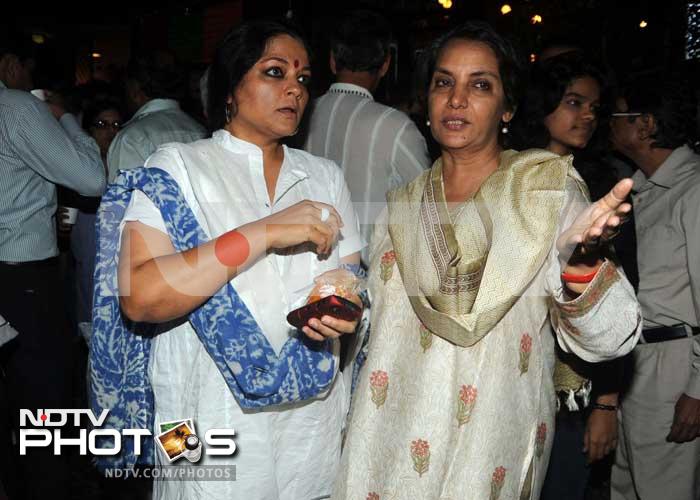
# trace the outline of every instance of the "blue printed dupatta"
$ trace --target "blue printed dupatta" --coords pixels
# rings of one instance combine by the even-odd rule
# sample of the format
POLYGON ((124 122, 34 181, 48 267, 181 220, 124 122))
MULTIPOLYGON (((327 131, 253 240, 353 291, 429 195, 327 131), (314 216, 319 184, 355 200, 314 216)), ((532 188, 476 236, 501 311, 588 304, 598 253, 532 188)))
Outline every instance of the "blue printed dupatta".
MULTIPOLYGON (((90 395, 92 410, 98 416, 104 408, 110 410, 104 428, 114 429, 120 432, 125 429, 153 429, 154 403, 148 373, 152 336, 135 333, 134 325, 125 323, 120 310, 117 271, 121 222, 134 190, 140 190, 149 197, 160 211, 175 250, 181 252, 205 243, 208 239, 185 200, 175 180, 162 169, 141 167, 122 171, 103 197, 98 213, 97 232, 97 251, 93 308, 93 331, 90 347, 90 395)), ((200 307, 189 314, 188 319, 207 351, 218 367, 232 393, 242 408, 258 408, 309 399, 329 388, 333 380, 336 366, 328 341, 320 343, 309 340, 304 335, 290 337, 277 356, 250 312, 229 282, 200 307)), ((142 455, 136 457, 132 439, 123 439, 121 455, 98 457, 98 467, 132 467, 136 464, 154 464, 154 441, 145 439, 142 455)))

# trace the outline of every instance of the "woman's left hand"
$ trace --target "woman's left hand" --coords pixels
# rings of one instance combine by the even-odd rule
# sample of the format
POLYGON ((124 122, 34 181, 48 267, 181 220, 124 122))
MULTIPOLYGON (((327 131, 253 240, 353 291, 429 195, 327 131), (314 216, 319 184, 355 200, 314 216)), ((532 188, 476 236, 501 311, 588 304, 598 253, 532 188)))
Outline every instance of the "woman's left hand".
MULTIPOLYGON (((335 318, 326 314, 321 319, 312 318, 301 330, 310 338, 317 341, 322 341, 328 338, 339 338, 341 335, 354 333, 360 319, 353 321, 347 321, 335 318)), ((358 295, 353 295, 346 298, 357 305, 361 308, 363 307, 362 301, 358 295)))
POLYGON ((617 233, 620 226, 626 219, 631 210, 631 205, 623 201, 628 197, 633 185, 632 179, 623 179, 616 184, 613 189, 578 215, 570 227, 561 234, 557 241, 557 248, 563 262, 568 262, 579 244, 583 253, 591 256, 597 256, 600 245, 612 239, 617 233))
MULTIPOLYGON (((587 461, 589 464, 602 459, 617 447, 618 434, 617 419, 617 411, 611 410, 596 409, 594 408, 587 419, 584 440, 583 452, 587 454, 587 461)), ((601 404, 608 405, 617 406, 618 402, 618 394, 610 394, 608 395, 602 395, 597 398, 596 402, 601 404)))

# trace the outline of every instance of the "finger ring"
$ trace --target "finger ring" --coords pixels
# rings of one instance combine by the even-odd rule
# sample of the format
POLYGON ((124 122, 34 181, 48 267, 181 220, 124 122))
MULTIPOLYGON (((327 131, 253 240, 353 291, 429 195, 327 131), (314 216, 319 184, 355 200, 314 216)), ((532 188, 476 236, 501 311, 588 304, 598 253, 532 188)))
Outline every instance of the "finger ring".
POLYGON ((330 213, 328 209, 324 207, 325 208, 321 208, 321 214, 320 219, 323 223, 324 222, 329 219, 330 213))

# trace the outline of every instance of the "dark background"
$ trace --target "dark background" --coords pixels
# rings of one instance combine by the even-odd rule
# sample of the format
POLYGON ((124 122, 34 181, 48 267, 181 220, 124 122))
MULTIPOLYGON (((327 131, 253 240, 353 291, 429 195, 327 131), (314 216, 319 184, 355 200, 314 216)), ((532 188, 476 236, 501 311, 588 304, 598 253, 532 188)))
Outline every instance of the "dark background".
POLYGON ((537 52, 545 41, 553 37, 564 36, 575 40, 591 54, 622 77, 661 68, 671 71, 684 69, 693 77, 697 72, 697 63, 685 61, 685 42, 687 2, 677 0, 649 1, 569 0, 514 0, 507 2, 481 0, 454 0, 451 9, 444 9, 437 0, 362 1, 296 0, 234 0, 230 1, 200 0, 149 1, 118 0, 75 6, 64 3, 38 5, 32 2, 16 3, 3 12, 0 27, 4 32, 43 42, 33 44, 37 57, 36 86, 50 88, 58 83, 66 85, 84 84, 93 79, 115 80, 126 64, 131 51, 146 48, 167 48, 176 53, 180 61, 192 67, 203 67, 208 61, 218 40, 232 26, 241 20, 267 16, 284 16, 290 10, 311 41, 314 51, 314 92, 318 93, 326 88, 330 80, 327 65, 328 51, 327 44, 328 34, 345 10, 360 7, 368 7, 385 14, 392 23, 397 44, 396 66, 378 94, 379 100, 394 101, 406 93, 416 52, 448 27, 466 19, 483 19, 493 24, 499 31, 512 37, 525 57, 537 52), (505 2, 511 6, 513 12, 503 16, 499 10, 505 2), (531 18, 535 14, 542 16, 542 23, 532 25, 531 18), (639 25, 643 19, 649 24, 643 30, 639 25))

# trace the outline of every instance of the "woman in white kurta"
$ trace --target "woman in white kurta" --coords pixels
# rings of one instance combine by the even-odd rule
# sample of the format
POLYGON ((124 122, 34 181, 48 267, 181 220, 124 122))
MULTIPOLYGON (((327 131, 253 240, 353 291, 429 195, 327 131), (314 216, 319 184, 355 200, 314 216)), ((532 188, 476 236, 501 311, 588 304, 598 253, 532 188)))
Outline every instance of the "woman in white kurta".
POLYGON ((388 194, 389 208, 375 229, 371 251, 370 294, 373 301, 369 354, 355 393, 350 423, 334 499, 537 499, 548 461, 555 404, 552 378, 555 335, 562 348, 591 362, 620 356, 633 348, 639 333, 639 311, 632 288, 613 263, 601 257, 601 243, 610 238, 630 207, 622 202, 631 187, 626 179, 603 199, 590 207, 570 159, 537 149, 521 153, 500 150, 498 140, 514 113, 514 50, 486 24, 469 23, 444 36, 433 45, 428 96, 431 131, 442 147, 442 155, 430 171, 388 194))
MULTIPOLYGON (((266 22, 243 25, 226 38, 211 70, 210 118, 221 118, 221 128, 210 138, 189 144, 166 144, 148 159, 146 166, 165 170, 177 183, 196 218, 212 241, 192 251, 175 254, 159 210, 143 193, 136 191, 126 212, 120 259, 120 289, 123 309, 132 319, 160 324, 186 315, 229 280, 277 354, 294 330, 285 319, 299 297, 299 291, 311 284, 315 276, 344 264, 358 264, 363 242, 342 173, 334 163, 282 145, 278 140, 295 132, 308 98, 309 65, 307 52, 298 35, 284 26, 266 22)), ((349 400, 349 386, 339 374, 328 391, 311 400, 252 411, 241 408, 189 322, 180 321, 155 337, 149 365, 149 376, 155 398, 155 435, 160 422, 191 418, 201 440, 209 428, 235 429, 237 450, 233 457, 215 457, 204 454, 198 465, 224 467, 211 480, 188 477, 183 481, 155 481, 154 498, 163 500, 224 499, 306 499, 328 497, 340 456, 340 438, 349 400)), ((333 338, 354 331, 355 323, 323 318, 323 324, 313 323, 303 329, 312 339, 333 338)), ((158 463, 167 463, 163 454, 157 453, 158 463)), ((337 367, 338 339, 333 346, 337 367)))

